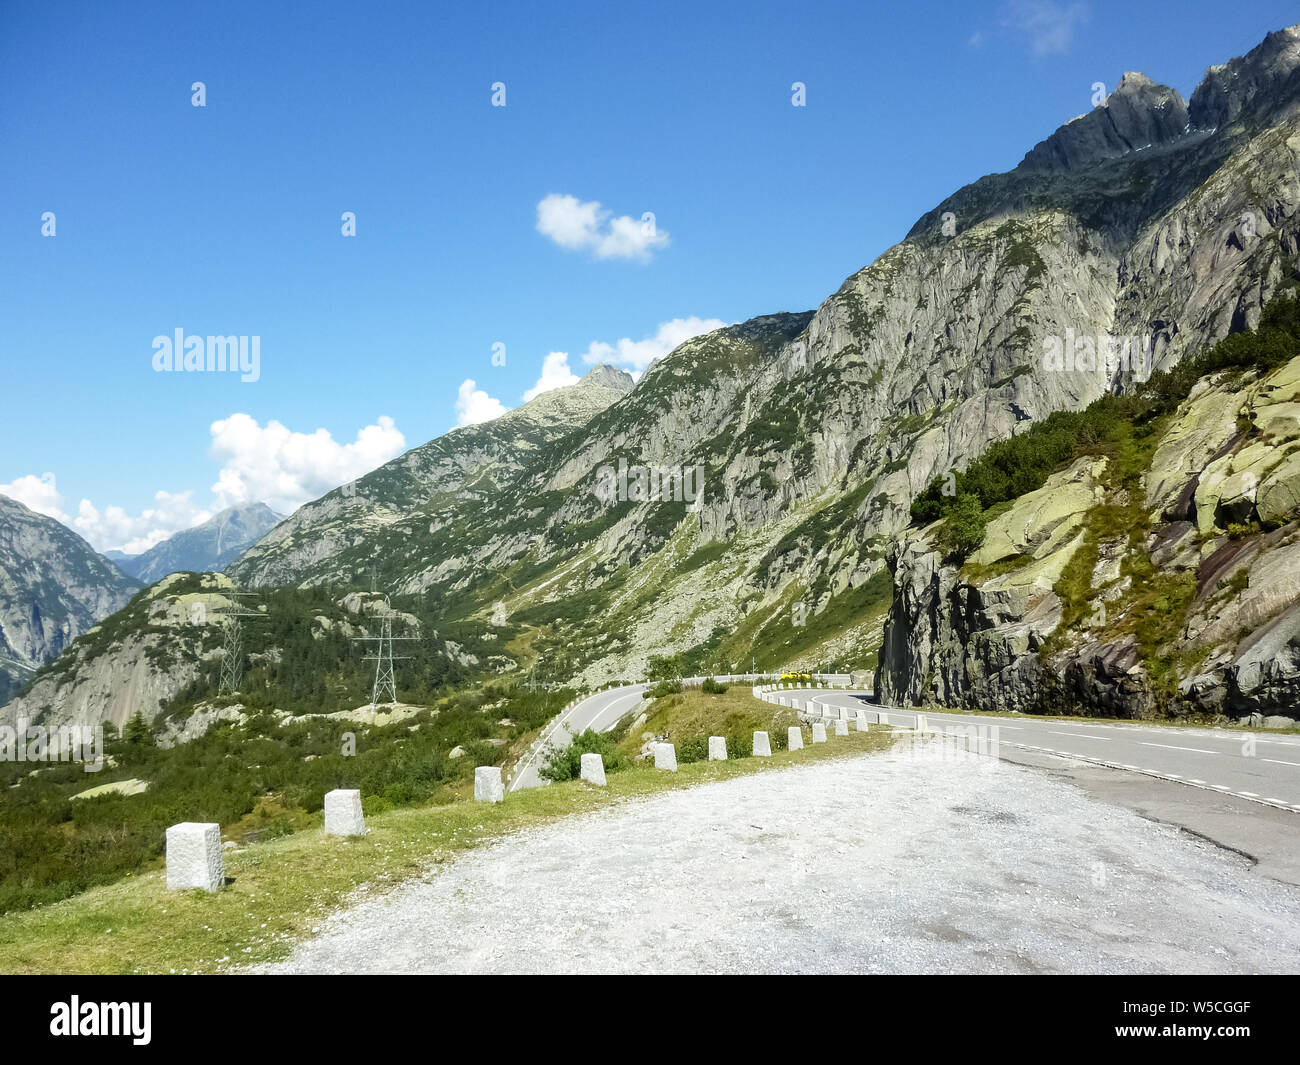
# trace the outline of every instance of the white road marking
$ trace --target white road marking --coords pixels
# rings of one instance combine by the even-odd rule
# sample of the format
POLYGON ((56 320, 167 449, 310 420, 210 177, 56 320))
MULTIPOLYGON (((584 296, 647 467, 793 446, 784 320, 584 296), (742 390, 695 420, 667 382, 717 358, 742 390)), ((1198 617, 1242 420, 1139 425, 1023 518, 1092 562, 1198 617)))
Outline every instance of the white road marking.
POLYGON ((1080 734, 1075 734, 1055 732, 1051 732, 1050 734, 1068 736, 1073 739, 1082 738, 1101 741, 1109 740, 1109 737, 1097 737, 1080 734))
POLYGON ((1259 798, 1258 793, 1253 793, 1246 791, 1240 791, 1237 793, 1244 797, 1253 798, 1259 798))
POLYGON ((1262 758, 1261 761, 1269 762, 1275 764, 1280 764, 1300 767, 1300 763, 1274 759, 1262 758))
POLYGON ((1223 753, 1203 749, 1162 744, 1144 741, 1140 741, 1142 745, 1200 753, 1212 754, 1223 753))

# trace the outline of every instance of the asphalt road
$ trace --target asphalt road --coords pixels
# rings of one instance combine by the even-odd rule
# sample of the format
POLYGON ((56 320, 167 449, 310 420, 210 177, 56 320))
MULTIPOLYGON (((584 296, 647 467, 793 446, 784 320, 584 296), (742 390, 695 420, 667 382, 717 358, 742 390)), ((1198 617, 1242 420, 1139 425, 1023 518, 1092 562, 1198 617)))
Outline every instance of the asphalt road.
POLYGON ((544 763, 547 751, 554 747, 568 746, 574 736, 590 728, 598 732, 606 731, 611 728, 640 701, 647 685, 637 684, 596 693, 577 703, 548 726, 541 738, 525 755, 509 785, 508 791, 543 785, 544 781, 538 776, 537 769, 544 763))
MULTIPOLYGON (((1234 732, 1131 723, 1102 724, 1061 719, 1045 720, 988 713, 973 714, 924 713, 930 729, 997 725, 1000 757, 1036 765, 1026 752, 1076 759, 1185 784, 1293 811, 1300 811, 1300 736, 1234 732)), ((807 700, 833 717, 841 707, 851 719, 858 709, 866 709, 871 721, 883 712, 891 724, 913 728, 918 711, 880 707, 868 702, 866 692, 794 691, 776 693, 807 700)))

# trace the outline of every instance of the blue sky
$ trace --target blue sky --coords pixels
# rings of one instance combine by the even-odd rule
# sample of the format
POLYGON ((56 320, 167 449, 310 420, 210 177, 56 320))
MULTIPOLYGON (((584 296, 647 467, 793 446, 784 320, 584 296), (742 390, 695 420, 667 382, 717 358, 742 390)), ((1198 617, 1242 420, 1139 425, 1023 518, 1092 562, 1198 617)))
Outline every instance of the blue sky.
POLYGON ((1297 17, 1292 3, 1129 2, 869 3, 360 3, 111 4, 5 1, 0 7, 0 267, 4 398, 0 434, 0 489, 69 522, 98 547, 141 547, 234 501, 260 499, 285 510, 464 420, 516 405, 536 385, 584 373, 592 352, 634 369, 695 327, 815 306, 953 190, 987 172, 1011 169, 1034 143, 1089 106, 1093 86, 1134 68, 1189 94, 1209 64, 1240 54, 1297 17), (155 372, 153 338, 174 332, 260 337, 260 375, 155 372), (341 235, 343 211, 356 212, 356 237, 341 235), (793 82, 806 83, 806 107, 791 106, 793 82), (504 82, 506 107, 492 107, 492 83, 504 82), (193 107, 192 83, 204 82, 207 106, 193 107), (42 236, 44 212, 55 213, 55 236, 42 236), (504 345, 505 365, 493 365, 493 344, 504 345))

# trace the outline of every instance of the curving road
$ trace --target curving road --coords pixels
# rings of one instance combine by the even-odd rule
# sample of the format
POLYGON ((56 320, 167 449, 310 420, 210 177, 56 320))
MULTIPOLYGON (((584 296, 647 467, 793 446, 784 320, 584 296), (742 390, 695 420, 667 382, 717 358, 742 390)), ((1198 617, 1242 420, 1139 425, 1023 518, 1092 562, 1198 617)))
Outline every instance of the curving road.
MULTIPOLYGON (((645 682, 597 692, 579 701, 555 719, 519 761, 507 787, 508 792, 547 784, 536 772, 545 761, 547 750, 568 746, 574 736, 589 728, 599 732, 610 731, 620 719, 637 705, 648 686, 645 682)), ((714 679, 724 683, 750 682, 772 674, 741 674, 737 675, 715 675, 714 679)), ((848 683, 848 676, 840 674, 816 674, 829 683, 848 683)), ((685 685, 700 684, 704 677, 682 678, 685 685)))

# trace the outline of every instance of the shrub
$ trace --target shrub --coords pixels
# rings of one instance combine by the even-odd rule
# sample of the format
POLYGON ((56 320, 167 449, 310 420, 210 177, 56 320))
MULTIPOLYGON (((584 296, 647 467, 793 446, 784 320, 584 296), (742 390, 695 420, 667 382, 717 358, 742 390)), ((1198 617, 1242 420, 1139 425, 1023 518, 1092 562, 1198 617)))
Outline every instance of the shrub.
POLYGON ((718 682, 712 677, 706 677, 703 681, 701 687, 702 692, 709 694, 721 694, 727 691, 728 686, 718 682))
POLYGON ((629 759, 618 751, 613 737, 588 729, 576 736, 569 747, 552 751, 537 773, 544 779, 556 782, 576 779, 580 776, 581 756, 586 753, 598 753, 602 755, 606 773, 615 772, 627 767, 629 759))
POLYGON ((674 680, 670 681, 662 681, 652 686, 645 694, 651 698, 658 698, 675 694, 681 694, 683 689, 680 680, 674 680))
POLYGON ((706 760, 708 755, 708 743, 707 738, 696 736, 676 742, 676 754, 679 764, 687 764, 706 760))
POLYGON ((947 514, 938 534, 938 542, 947 561, 962 562, 983 544, 986 528, 983 508, 979 496, 967 492, 959 497, 956 504, 947 514))

